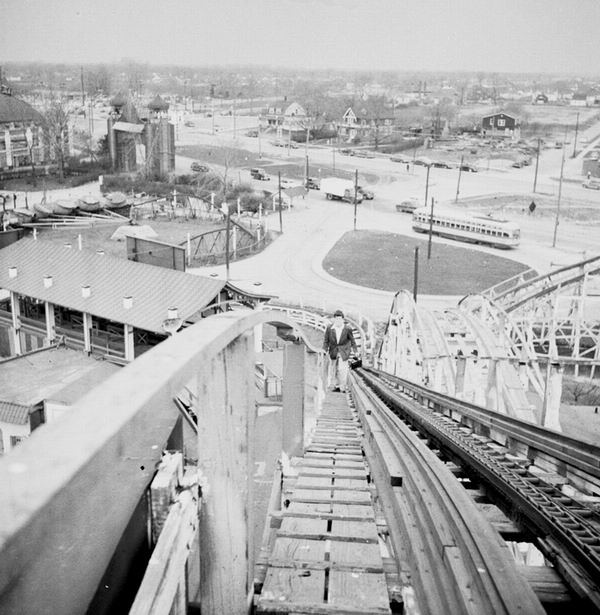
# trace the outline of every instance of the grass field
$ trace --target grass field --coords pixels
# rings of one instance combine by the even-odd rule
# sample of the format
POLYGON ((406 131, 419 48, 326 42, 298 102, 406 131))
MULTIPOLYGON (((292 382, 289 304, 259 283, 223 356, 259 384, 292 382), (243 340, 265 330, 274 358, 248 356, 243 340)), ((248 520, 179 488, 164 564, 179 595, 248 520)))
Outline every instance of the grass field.
POLYGON ((461 295, 479 292, 528 268, 524 265, 503 256, 475 251, 465 247, 446 245, 433 238, 431 259, 427 261, 427 240, 385 232, 356 231, 346 233, 337 243, 324 260, 323 267, 330 275, 347 282, 377 289, 395 292, 401 289, 412 290, 415 247, 419 247, 418 293, 438 295, 461 295))

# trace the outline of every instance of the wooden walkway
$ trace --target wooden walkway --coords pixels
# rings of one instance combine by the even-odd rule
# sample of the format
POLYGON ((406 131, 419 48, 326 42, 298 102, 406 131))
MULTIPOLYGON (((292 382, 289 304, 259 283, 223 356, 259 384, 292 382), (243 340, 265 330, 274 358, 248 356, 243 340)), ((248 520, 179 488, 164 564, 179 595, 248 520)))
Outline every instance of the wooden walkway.
POLYGON ((355 411, 349 407, 346 395, 328 392, 311 441, 304 456, 296 461, 297 476, 284 481, 282 498, 284 503, 268 560, 261 593, 256 599, 256 613, 325 614, 360 613, 367 615, 390 613, 390 602, 380 545, 368 469, 361 445, 362 432, 355 411))

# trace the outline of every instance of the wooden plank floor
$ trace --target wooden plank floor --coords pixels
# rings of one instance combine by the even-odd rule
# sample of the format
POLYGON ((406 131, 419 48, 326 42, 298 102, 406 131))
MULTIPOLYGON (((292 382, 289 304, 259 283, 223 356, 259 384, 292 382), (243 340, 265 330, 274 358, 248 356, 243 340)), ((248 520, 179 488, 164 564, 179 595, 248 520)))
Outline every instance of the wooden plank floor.
POLYGON ((312 440, 297 465, 297 478, 284 484, 284 505, 281 522, 267 563, 268 567, 261 592, 256 601, 256 613, 323 614, 361 613, 365 615, 391 613, 385 573, 380 549, 367 467, 361 445, 362 432, 355 413, 349 406, 345 394, 328 393, 325 399, 322 414, 318 417, 312 440))

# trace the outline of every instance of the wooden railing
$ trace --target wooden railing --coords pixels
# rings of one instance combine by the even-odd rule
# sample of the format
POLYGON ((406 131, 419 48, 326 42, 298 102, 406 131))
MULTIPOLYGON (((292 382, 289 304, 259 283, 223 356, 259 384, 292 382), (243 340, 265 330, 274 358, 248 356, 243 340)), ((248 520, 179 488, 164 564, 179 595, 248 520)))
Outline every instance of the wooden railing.
POLYGON ((59 613, 63 615, 85 613, 90 605, 103 605, 94 612, 110 612, 118 590, 132 583, 146 539, 146 516, 149 488, 165 449, 177 448, 181 416, 173 399, 183 390, 189 391, 198 428, 198 458, 196 466, 201 498, 191 496, 177 502, 175 515, 190 523, 190 506, 195 507, 201 562, 188 562, 190 537, 197 529, 176 530, 177 523, 165 524, 171 537, 162 541, 145 576, 136 600, 136 605, 153 605, 144 613, 184 613, 187 594, 185 568, 202 570, 196 583, 203 615, 247 613, 252 594, 252 491, 254 468, 253 434, 255 413, 255 335, 264 323, 275 323, 289 341, 284 350, 282 422, 282 448, 289 456, 301 453, 303 448, 305 351, 314 352, 289 316, 264 311, 219 314, 195 324, 154 347, 81 399, 62 419, 42 426, 0 461, 0 612, 6 615, 21 613, 59 613), (166 579, 175 579, 165 600, 163 583, 166 579))

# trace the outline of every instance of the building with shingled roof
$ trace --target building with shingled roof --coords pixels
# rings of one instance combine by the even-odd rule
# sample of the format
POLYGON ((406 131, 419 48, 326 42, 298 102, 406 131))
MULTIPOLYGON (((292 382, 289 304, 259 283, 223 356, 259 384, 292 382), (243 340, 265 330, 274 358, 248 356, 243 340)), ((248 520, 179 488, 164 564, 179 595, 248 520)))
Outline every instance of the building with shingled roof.
POLYGON ((178 323, 178 328, 207 315, 224 309, 228 301, 238 301, 252 306, 271 297, 244 293, 227 282, 115 257, 93 251, 75 249, 68 244, 62 245, 54 242, 25 238, 0 251, 0 289, 5 291, 5 298, 0 300, 0 357, 17 355, 49 345, 62 338, 69 347, 117 361, 128 362, 163 340, 172 332, 171 325, 178 323))
POLYGON ((28 103, 13 96, 9 88, 0 86, 0 179, 6 179, 31 174, 33 164, 38 172, 48 173, 51 168, 57 166, 50 158, 49 148, 44 143, 43 116, 28 103))

